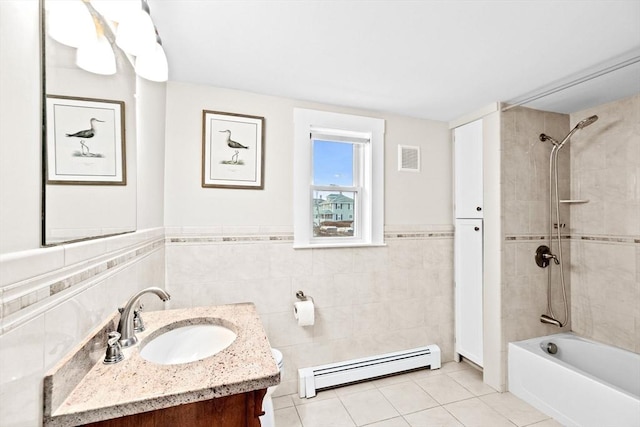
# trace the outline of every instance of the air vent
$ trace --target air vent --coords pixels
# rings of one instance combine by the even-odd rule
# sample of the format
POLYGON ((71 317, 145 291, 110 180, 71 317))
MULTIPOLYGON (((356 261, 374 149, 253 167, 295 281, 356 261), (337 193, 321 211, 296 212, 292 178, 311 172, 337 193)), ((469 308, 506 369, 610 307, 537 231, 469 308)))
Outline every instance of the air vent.
POLYGON ((398 145, 398 170, 401 171, 420 172, 420 147, 398 145))

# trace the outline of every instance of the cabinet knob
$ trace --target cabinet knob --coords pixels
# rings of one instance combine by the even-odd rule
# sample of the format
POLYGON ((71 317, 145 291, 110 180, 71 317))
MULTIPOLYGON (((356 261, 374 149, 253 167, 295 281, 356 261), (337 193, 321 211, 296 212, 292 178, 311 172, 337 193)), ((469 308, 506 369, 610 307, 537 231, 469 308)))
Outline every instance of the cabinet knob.
POLYGON ((475 228, 474 226, 474 230, 476 231, 479 231, 480 229, 480 228, 476 226, 475 228))
POLYGON ((477 211, 481 211, 482 209, 482 208, 478 206, 476 209, 477 211))

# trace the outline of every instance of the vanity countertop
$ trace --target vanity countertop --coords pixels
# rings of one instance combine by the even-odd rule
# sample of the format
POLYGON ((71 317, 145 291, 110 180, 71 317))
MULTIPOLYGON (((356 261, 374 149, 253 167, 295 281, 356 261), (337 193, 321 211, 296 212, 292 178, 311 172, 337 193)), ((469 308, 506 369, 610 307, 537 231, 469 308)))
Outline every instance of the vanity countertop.
MULTIPOLYGON (((171 310, 143 313, 146 330, 136 334, 140 343, 129 349, 124 350, 125 360, 116 364, 106 365, 102 363, 102 357, 93 365, 72 390, 65 392, 65 375, 78 377, 77 369, 69 365, 77 362, 78 356, 72 352, 45 376, 45 411, 44 422, 46 426, 64 426, 84 424, 133 414, 262 389, 278 384, 280 377, 267 337, 254 305, 250 303, 228 305, 171 310), (147 338, 152 338, 171 324, 181 326, 202 323, 217 323, 233 330, 237 335, 236 340, 228 347, 215 355, 196 362, 170 365, 159 365, 143 359, 139 353, 147 338)), ((88 352, 90 337, 84 344, 79 346, 77 353, 88 352)), ((112 320, 101 333, 114 324, 112 320)), ((93 351, 92 361, 96 359, 97 352, 93 351)), ((106 341, 101 349, 104 356, 106 341)))

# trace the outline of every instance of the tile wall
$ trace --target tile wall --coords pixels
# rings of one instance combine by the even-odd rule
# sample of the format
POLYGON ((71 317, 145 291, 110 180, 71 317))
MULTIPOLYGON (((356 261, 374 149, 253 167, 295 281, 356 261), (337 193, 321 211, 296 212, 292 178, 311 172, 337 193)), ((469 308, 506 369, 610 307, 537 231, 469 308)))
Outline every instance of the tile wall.
MULTIPOLYGON (((581 111, 570 116, 519 107, 504 112, 501 118, 502 146, 502 180, 501 184, 503 237, 502 306, 502 343, 556 333, 558 328, 541 324, 537 319, 546 309, 547 270, 540 269, 533 262, 533 254, 538 245, 547 243, 544 237, 548 232, 548 158, 551 146, 539 141, 538 136, 543 132, 557 139, 563 138, 579 121, 594 114, 600 116, 598 121, 576 133, 560 153, 560 199, 585 200, 588 202, 561 205, 561 221, 565 223, 563 249, 565 260, 565 278, 569 292, 570 310, 570 330, 582 336, 640 353, 640 94, 629 98, 581 111)), ((557 268, 552 265, 553 298, 555 315, 563 317, 557 268)))
MULTIPOLYGON (((94 328, 115 312, 134 292, 149 286, 164 286, 164 234, 162 229, 154 229, 115 237, 9 254, 0 257, 0 425, 5 427, 42 425, 42 410, 43 378, 46 371, 53 366, 94 328)), ((144 302, 148 310, 161 309, 163 304, 150 299, 144 302)))
POLYGON ((282 351, 285 365, 281 384, 276 393, 280 395, 297 392, 297 369, 433 344, 441 346, 443 361, 453 360, 453 232, 450 227, 427 227, 385 232, 386 247, 293 250, 291 233, 258 227, 254 230, 219 230, 168 229, 166 250, 167 264, 167 289, 172 295, 171 308, 250 301, 256 304, 272 346, 282 351), (314 298, 316 319, 314 327, 299 327, 294 319, 293 306, 297 289, 314 298))
MULTIPOLYGON (((537 266, 534 259, 536 248, 542 244, 548 245, 549 209, 549 157, 552 147, 551 143, 538 140, 541 132, 560 140, 569 132, 569 116, 521 107, 516 107, 503 113, 501 117, 501 163, 502 235, 503 239, 502 258, 502 285, 501 294, 502 320, 503 384, 506 385, 507 343, 558 332, 558 328, 542 324, 539 320, 540 315, 547 312, 547 277, 550 268, 552 273, 554 314, 562 320, 564 315, 558 277, 559 268, 552 264, 547 270, 537 266)), ((570 146, 565 146, 559 155, 559 191, 561 199, 569 198, 569 158, 570 146)), ((562 234, 567 234, 570 228, 568 207, 561 206, 561 221, 566 224, 562 234)), ((563 256, 567 267, 571 258, 569 241, 563 241, 563 256)), ((570 299, 570 271, 565 271, 566 288, 570 299)), ((552 252, 557 254, 557 241, 552 248, 552 252)))
POLYGON ((571 209, 572 257, 571 273, 572 277, 572 329, 580 335, 640 353, 640 94, 636 96, 579 112, 571 115, 572 126, 587 117, 595 114, 599 116, 599 120, 575 134, 571 141, 572 198, 588 200, 588 203, 572 205, 571 209))

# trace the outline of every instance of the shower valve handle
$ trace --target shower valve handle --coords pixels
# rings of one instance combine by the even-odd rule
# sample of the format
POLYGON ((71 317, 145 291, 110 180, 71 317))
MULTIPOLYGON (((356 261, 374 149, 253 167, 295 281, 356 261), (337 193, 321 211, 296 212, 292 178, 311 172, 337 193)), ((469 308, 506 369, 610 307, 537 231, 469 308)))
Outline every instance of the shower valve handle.
POLYGON ((537 248, 535 255, 535 261, 538 266, 542 268, 546 268, 549 265, 550 259, 553 259, 556 265, 560 265, 560 262, 556 255, 552 254, 550 249, 547 245, 542 245, 537 248))
POLYGON ((556 265, 557 265, 561 264, 556 255, 552 254, 543 254, 542 256, 546 259, 553 259, 556 265))

